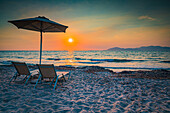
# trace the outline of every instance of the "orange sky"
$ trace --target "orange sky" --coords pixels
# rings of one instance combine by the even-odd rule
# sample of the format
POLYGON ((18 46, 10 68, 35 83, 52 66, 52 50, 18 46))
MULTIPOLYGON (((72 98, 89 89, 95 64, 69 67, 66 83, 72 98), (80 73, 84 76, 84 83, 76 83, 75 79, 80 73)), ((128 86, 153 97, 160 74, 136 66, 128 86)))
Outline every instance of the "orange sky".
MULTIPOLYGON (((37 6, 35 11, 31 9, 39 3, 32 5, 34 6, 29 5, 21 10, 21 4, 14 6, 16 8, 15 13, 11 10, 7 9, 5 6, 15 5, 15 2, 11 2, 9 3, 4 1, 2 8, 2 12, 3 11, 7 13, 1 13, 4 17, 0 24, 0 50, 39 50, 40 37, 40 33, 26 30, 18 29, 13 25, 6 22, 9 20, 27 18, 34 17, 40 15, 44 15, 50 19, 65 25, 69 26, 65 33, 43 33, 43 50, 104 50, 112 47, 133 48, 143 46, 151 46, 149 45, 158 46, 170 46, 170 25, 168 21, 169 15, 163 14, 160 12, 154 12, 154 9, 148 13, 148 11, 144 9, 137 9, 138 13, 131 9, 129 4, 129 10, 125 10, 118 8, 114 10, 110 10, 106 8, 106 4, 102 4, 95 5, 94 3, 90 4, 87 2, 81 3, 77 2, 69 4, 62 2, 58 4, 63 4, 63 8, 57 4, 53 4, 49 2, 51 5, 48 5, 43 9, 37 6), (73 43, 69 43, 68 41, 69 37, 73 39, 73 43), (64 9, 65 6, 69 6, 64 9), (95 7, 89 7, 93 5, 95 7), (87 4, 87 6, 84 5, 87 4)), ((46 4, 42 2, 41 5, 46 4)), ((108 7, 112 7, 109 4, 108 7)))

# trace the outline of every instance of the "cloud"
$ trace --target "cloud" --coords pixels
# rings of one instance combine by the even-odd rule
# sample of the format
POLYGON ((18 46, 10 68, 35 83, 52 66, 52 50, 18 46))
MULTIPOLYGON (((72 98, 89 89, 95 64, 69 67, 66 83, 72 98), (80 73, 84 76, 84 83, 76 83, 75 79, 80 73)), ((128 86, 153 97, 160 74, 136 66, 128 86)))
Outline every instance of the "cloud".
POLYGON ((137 18, 141 20, 143 19, 147 19, 153 21, 157 19, 147 16, 141 16, 137 18))

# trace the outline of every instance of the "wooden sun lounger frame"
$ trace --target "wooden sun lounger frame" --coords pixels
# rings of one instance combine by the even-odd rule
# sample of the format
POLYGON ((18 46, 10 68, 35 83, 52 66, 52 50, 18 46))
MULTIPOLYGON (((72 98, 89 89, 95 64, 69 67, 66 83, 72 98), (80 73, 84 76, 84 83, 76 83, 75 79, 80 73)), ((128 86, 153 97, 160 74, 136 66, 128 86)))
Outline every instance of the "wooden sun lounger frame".
POLYGON ((55 89, 57 85, 58 79, 60 78, 64 78, 65 82, 66 80, 64 76, 64 74, 57 75, 55 68, 53 64, 37 64, 38 67, 40 72, 38 79, 34 87, 34 89, 35 89, 39 81, 41 81, 41 79, 48 78, 53 78, 52 82, 50 83, 51 87, 53 83, 55 79, 56 79, 53 90, 55 90, 55 89))

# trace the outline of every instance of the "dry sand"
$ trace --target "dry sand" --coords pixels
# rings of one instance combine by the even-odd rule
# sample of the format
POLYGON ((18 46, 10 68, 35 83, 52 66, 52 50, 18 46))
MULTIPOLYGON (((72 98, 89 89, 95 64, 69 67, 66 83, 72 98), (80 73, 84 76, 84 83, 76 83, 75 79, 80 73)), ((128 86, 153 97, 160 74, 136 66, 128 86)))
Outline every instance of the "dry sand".
POLYGON ((89 71, 89 72, 85 69, 75 69, 72 71, 71 78, 62 84, 58 84, 57 89, 53 92, 53 88, 46 84, 38 84, 37 89, 33 89, 34 84, 29 84, 24 87, 23 83, 19 82, 21 79, 17 79, 17 81, 11 83, 11 85, 8 84, 10 79, 14 75, 15 71, 14 67, 0 66, 0 112, 20 112, 24 113, 29 112, 63 112, 61 113, 68 112, 76 113, 79 112, 83 113, 90 112, 107 112, 111 113, 116 112, 120 113, 125 112, 129 113, 144 112, 161 112, 163 113, 170 112, 170 89, 169 85, 170 83, 170 79, 158 79, 136 78, 131 78, 123 76, 119 77, 114 77, 119 75, 108 71, 99 72, 101 71, 93 72, 89 71))

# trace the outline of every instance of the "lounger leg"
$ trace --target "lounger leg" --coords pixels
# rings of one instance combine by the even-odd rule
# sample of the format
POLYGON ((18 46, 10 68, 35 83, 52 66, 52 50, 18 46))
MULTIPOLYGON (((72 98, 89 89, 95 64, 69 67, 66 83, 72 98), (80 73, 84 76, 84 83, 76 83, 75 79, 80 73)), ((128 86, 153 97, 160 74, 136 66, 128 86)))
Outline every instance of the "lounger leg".
POLYGON ((17 77, 17 73, 15 77, 14 75, 14 81, 15 81, 17 77))
POLYGON ((13 80, 15 76, 13 76, 9 83, 10 84, 12 80, 13 80))
POLYGON ((39 78, 40 82, 41 83, 42 83, 43 77, 41 76, 40 80, 39 78))
POLYGON ((11 79, 9 83, 9 85, 14 78, 16 79, 16 75, 17 77, 16 73, 17 75, 17 71, 11 79))
POLYGON ((71 70, 69 73, 69 75, 68 79, 70 79, 71 74, 71 70))
POLYGON ((26 85, 31 76, 31 74, 30 74, 25 83, 24 86, 26 85))
POLYGON ((40 74, 37 81, 35 87, 34 85, 34 89, 35 89, 38 83, 39 79, 41 79, 41 74, 40 74))
POLYGON ((64 81, 66 82, 66 80, 63 74, 64 81))
POLYGON ((53 83, 56 77, 57 76, 55 76, 50 84, 52 86, 53 83))
POLYGON ((24 77, 23 81, 26 80, 28 75, 25 76, 27 77, 24 77))
POLYGON ((54 90, 55 90, 58 80, 58 75, 55 83, 53 91, 54 90))

